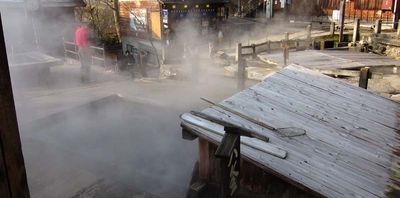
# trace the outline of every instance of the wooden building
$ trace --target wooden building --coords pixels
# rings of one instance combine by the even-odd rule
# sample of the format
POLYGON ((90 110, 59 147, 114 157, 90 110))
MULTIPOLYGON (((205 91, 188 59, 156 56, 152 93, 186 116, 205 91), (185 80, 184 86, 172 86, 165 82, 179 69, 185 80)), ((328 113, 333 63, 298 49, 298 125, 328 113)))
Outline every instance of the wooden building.
POLYGON ((191 185, 192 191, 201 192, 201 186, 220 186, 224 181, 224 173, 227 168, 216 156, 222 150, 218 146, 228 138, 234 128, 253 133, 253 137, 240 137, 240 149, 241 159, 238 172, 231 172, 229 182, 236 180, 231 187, 240 187, 242 192, 249 191, 255 193, 261 197, 321 197, 336 198, 359 197, 398 197, 399 193, 399 133, 399 104, 370 92, 297 65, 289 65, 260 83, 236 94, 202 111, 202 116, 198 113, 187 113, 182 115, 183 137, 191 140, 198 138, 199 152, 198 181, 203 181, 207 185, 191 185), (220 125, 223 121, 231 125, 220 125))
POLYGON ((211 33, 217 29, 219 23, 225 20, 228 15, 228 1, 224 0, 213 1, 209 0, 204 1, 196 0, 181 1, 173 0, 120 0, 119 5, 120 21, 123 44, 123 50, 134 52, 138 50, 144 50, 155 56, 157 52, 160 57, 162 47, 167 46, 175 48, 182 48, 182 44, 177 42, 179 37, 183 31, 190 28, 181 28, 184 21, 189 21, 190 25, 194 32, 204 36, 211 33))
MULTIPOLYGON (((397 21, 396 14, 399 15, 398 11, 399 7, 397 2, 399 0, 346 0, 345 18, 350 19, 360 18, 363 21, 374 21, 380 19, 385 23, 393 23, 393 21, 397 21)), ((323 16, 332 17, 335 11, 340 9, 340 0, 319 0, 315 1, 299 0, 293 0, 290 8, 290 12, 292 15, 315 16, 323 16)))

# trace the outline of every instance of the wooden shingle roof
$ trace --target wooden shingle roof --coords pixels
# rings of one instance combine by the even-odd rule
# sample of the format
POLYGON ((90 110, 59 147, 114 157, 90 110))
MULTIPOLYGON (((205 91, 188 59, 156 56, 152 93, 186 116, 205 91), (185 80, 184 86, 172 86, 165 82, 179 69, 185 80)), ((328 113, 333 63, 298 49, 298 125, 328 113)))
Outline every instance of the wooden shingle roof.
MULTIPOLYGON (((395 151, 399 144, 398 136, 399 122, 398 118, 399 104, 370 92, 297 65, 290 65, 256 85, 237 94, 219 103, 235 111, 277 128, 290 127, 296 127, 306 130, 305 136, 288 137, 260 126, 235 114, 213 106, 202 111, 207 114, 235 124, 269 137, 269 143, 253 138, 242 138, 242 155, 261 166, 266 170, 292 183, 324 197, 336 198, 353 197, 385 197, 385 191, 391 182, 391 168, 394 162, 399 159, 395 151), (277 157, 274 153, 283 151, 288 153, 286 158, 277 157)), ((191 129, 195 133, 211 142, 219 143, 224 132, 222 126, 208 121, 187 113, 182 115, 183 124, 191 129)))

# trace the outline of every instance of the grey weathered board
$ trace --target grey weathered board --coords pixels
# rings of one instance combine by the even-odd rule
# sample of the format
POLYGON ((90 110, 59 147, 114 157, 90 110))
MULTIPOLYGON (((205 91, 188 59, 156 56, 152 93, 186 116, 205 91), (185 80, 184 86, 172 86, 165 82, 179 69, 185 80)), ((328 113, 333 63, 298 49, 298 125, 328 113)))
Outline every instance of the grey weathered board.
MULTIPOLYGON (((365 67, 384 66, 400 66, 400 61, 392 58, 375 54, 354 52, 339 50, 327 50, 323 51, 309 50, 304 51, 297 51, 289 53, 289 57, 288 64, 298 64, 308 68, 327 69, 348 69, 365 67)), ((262 53, 257 56, 262 60, 274 63, 278 65, 283 65, 283 54, 281 53, 267 54, 269 53, 262 53)))
MULTIPOLYGON (((290 65, 256 85, 237 94, 219 103, 260 121, 265 122, 275 127, 298 127, 306 130, 306 135, 302 136, 287 138, 215 106, 206 109, 202 112, 227 121, 231 122, 269 137, 269 142, 256 141, 257 148, 251 146, 251 138, 242 141, 242 155, 261 165, 267 170, 285 179, 325 197, 337 198, 346 197, 384 197, 385 189, 389 182, 391 165, 398 157, 392 152, 399 144, 397 131, 399 122, 398 118, 399 104, 357 87, 342 82, 297 65, 290 65), (286 159, 279 158, 272 154, 275 150, 288 152, 286 159)), ((192 122, 193 118, 191 114, 184 114, 182 118, 184 123, 200 136, 217 143, 221 141, 223 130, 216 134, 213 130, 217 125, 194 117, 198 122, 192 122)))

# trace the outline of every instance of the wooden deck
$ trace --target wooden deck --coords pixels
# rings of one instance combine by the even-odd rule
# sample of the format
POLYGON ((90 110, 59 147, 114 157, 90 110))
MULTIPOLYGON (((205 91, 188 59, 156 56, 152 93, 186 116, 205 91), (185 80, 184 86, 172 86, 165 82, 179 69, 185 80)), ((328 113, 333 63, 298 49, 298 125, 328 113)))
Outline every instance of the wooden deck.
MULTIPOLYGON (((288 64, 298 64, 308 68, 323 69, 355 69, 363 67, 392 66, 400 66, 400 61, 392 58, 375 54, 354 52, 338 50, 327 50, 323 51, 309 50, 304 51, 297 51, 289 53, 289 57, 288 64)), ((263 61, 281 66, 283 65, 283 54, 281 53, 267 54, 269 53, 262 53, 257 56, 263 61)))
MULTIPOLYGON (((202 112, 210 115, 241 126, 269 137, 269 143, 253 138, 242 138, 242 154, 271 173, 275 174, 294 184, 324 197, 338 198, 351 197, 385 197, 385 190, 389 184, 390 168, 395 160, 400 158, 393 152, 399 144, 397 130, 399 125, 398 118, 399 104, 357 87, 352 86, 338 80, 331 78, 297 65, 290 65, 256 85, 237 94, 219 103, 240 113, 277 128, 284 127, 296 127, 306 130, 306 135, 295 137, 285 137, 281 135, 215 106, 206 109, 202 112), (281 158, 273 154, 287 152, 286 158, 281 158)), ((223 127, 190 114, 182 114, 183 124, 190 127, 196 134, 214 143, 219 143, 224 133, 223 127)))

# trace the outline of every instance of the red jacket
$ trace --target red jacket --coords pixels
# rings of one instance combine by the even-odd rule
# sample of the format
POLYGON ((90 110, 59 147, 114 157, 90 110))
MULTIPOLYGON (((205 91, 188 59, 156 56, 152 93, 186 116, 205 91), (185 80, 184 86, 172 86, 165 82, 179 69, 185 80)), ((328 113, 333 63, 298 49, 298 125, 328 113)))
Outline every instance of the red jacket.
POLYGON ((89 46, 89 37, 87 28, 83 26, 80 26, 75 32, 75 41, 76 45, 81 47, 85 47, 89 46))

